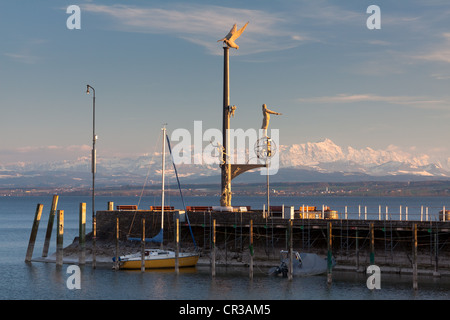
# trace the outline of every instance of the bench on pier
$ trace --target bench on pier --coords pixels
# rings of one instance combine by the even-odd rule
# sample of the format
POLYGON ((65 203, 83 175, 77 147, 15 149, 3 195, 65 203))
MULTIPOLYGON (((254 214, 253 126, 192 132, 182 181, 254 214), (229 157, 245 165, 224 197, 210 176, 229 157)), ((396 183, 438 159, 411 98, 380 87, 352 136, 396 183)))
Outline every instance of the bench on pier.
POLYGON ((137 205, 117 205, 117 210, 137 210, 137 205))
MULTIPOLYGON (((153 211, 162 211, 162 206, 150 206, 150 210, 153 211)), ((172 206, 164 206, 164 211, 174 211, 174 207, 172 206)))
POLYGON ((193 212, 203 212, 212 210, 212 207, 210 206, 186 206, 186 211, 193 212))
POLYGON ((317 209, 317 207, 315 206, 300 206, 299 209, 300 212, 307 212, 316 211, 317 209))

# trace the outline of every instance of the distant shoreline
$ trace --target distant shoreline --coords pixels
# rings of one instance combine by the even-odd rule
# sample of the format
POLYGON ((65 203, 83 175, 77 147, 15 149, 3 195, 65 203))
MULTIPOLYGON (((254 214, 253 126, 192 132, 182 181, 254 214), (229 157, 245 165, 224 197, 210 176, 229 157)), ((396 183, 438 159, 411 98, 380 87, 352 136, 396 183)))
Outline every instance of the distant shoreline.
MULTIPOLYGON (((299 197, 314 196, 335 196, 396 197, 441 197, 450 196, 450 180, 438 180, 432 181, 391 182, 381 181, 351 182, 304 182, 274 183, 270 185, 270 197, 285 196, 299 197)), ((0 197, 11 196, 42 196, 54 194, 78 196, 86 196, 91 195, 91 187, 83 187, 6 187, 0 188, 0 197)), ((95 191, 97 196, 131 196, 140 195, 142 191, 142 186, 133 185, 108 187, 98 186, 95 191)), ((221 186, 217 184, 183 184, 182 191, 184 196, 219 196, 221 186)), ((267 196, 267 185, 259 183, 233 183, 232 191, 241 196, 267 196)), ((160 195, 160 186, 153 185, 144 188, 143 196, 160 195)), ((166 194, 179 195, 178 185, 171 185, 166 190, 166 194)))

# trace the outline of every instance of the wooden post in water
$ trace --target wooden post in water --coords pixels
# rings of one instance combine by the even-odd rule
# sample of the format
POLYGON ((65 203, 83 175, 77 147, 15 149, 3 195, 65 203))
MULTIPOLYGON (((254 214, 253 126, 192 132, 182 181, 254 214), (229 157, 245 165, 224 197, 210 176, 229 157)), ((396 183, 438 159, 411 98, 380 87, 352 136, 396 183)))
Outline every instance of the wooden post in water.
POLYGON ((108 209, 106 210, 110 211, 114 211, 114 202, 110 201, 108 202, 107 203, 107 207, 108 209))
POLYGON ((79 264, 84 266, 85 262, 85 238, 86 218, 86 203, 80 203, 79 212, 79 264))
POLYGON ((413 225, 413 289, 416 290, 418 289, 417 276, 418 271, 417 268, 417 249, 418 245, 417 232, 417 225, 415 222, 413 225))
POLYGON ((57 229, 56 250, 56 265, 58 266, 62 266, 63 262, 63 244, 64 224, 64 210, 58 210, 57 213, 57 229))
POLYGON ((288 275, 288 279, 291 280, 293 279, 293 220, 291 219, 290 218, 288 223, 289 246, 289 262, 288 275))
POLYGON ((176 243, 175 260, 175 270, 178 275, 179 272, 179 246, 180 248, 179 239, 180 228, 179 221, 179 217, 177 217, 176 220, 176 243))
POLYGON ((213 239, 211 257, 211 269, 212 277, 215 277, 216 272, 215 271, 216 250, 216 221, 214 218, 213 223, 213 239))
POLYGON ((327 233, 327 239, 328 237, 327 246, 327 283, 330 284, 332 283, 332 226, 331 222, 328 222, 327 233))
POLYGON ((374 245, 374 224, 372 223, 370 223, 370 265, 374 265, 374 254, 375 256, 374 250, 375 252, 374 245))
POLYGON ((25 262, 31 262, 33 252, 35 244, 36 236, 37 234, 40 221, 43 208, 43 204, 38 204, 36 208, 34 220, 32 227, 32 229, 30 235, 28 247, 26 255, 25 262))
POLYGON ((93 216, 92 218, 93 232, 92 230, 93 235, 92 242, 92 268, 95 269, 96 267, 96 216, 93 216))
POLYGON ((359 234, 358 227, 356 227, 355 234, 355 239, 356 261, 356 271, 358 271, 359 267, 359 234))
POLYGON ((249 275, 250 279, 253 279, 253 256, 254 252, 253 245, 253 220, 250 220, 250 242, 249 246, 250 258, 249 275))
POLYGON ((142 229, 141 246, 141 272, 145 272, 145 218, 142 218, 142 229))
POLYGON ((48 253, 51 236, 53 227, 54 219, 56 211, 59 196, 57 195, 53 195, 52 205, 51 208, 48 221, 46 234, 43 248, 42 257, 47 257, 48 253))
POLYGON ((115 270, 118 270, 119 268, 119 218, 117 215, 116 220, 116 231, 115 252, 115 267, 114 265, 115 270))

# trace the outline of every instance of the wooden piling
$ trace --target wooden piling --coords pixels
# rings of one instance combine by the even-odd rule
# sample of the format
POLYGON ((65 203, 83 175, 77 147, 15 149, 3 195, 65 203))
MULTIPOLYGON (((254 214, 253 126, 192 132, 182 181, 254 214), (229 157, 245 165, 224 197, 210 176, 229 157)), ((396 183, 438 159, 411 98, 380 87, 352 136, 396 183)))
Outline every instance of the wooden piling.
POLYGON ((115 248, 115 266, 114 266, 117 271, 119 268, 119 218, 117 215, 116 220, 116 231, 115 248))
POLYGON ((106 210, 110 211, 114 211, 114 202, 109 201, 108 203, 107 201, 107 207, 108 209, 106 210))
POLYGON ((32 256, 34 249, 36 237, 37 234, 40 221, 43 208, 43 204, 37 204, 36 210, 31 232, 30 235, 28 247, 26 255, 25 262, 31 262, 32 256))
POLYGON ((249 274, 250 279, 253 279, 253 257, 254 253, 253 244, 253 220, 250 220, 250 242, 249 247, 250 257, 249 274))
POLYGON ((142 218, 142 229, 141 246, 141 272, 145 272, 145 218, 142 218))
POLYGON ((179 234, 180 232, 179 217, 177 217, 176 220, 176 242, 175 261, 175 270, 178 275, 179 271, 179 254, 180 244, 179 242, 180 238, 179 234))
POLYGON ((94 215, 92 218, 92 225, 93 229, 92 231, 93 235, 92 240, 92 268, 95 269, 96 267, 96 218, 94 215))
POLYGON ((63 262, 63 244, 64 224, 64 210, 58 210, 57 213, 57 229, 56 250, 56 265, 58 266, 62 266, 63 262))
POLYGON ((291 219, 289 219, 288 224, 288 230, 289 248, 288 252, 289 256, 289 260, 288 275, 288 279, 291 280, 293 279, 293 220, 291 219))
POLYGON ((413 225, 413 289, 416 290, 418 289, 418 285, 417 280, 418 282, 417 275, 418 272, 417 267, 417 249, 418 245, 417 232, 417 225, 415 222, 413 225))
POLYGON ((358 272, 359 268, 359 232, 357 226, 355 229, 355 243, 356 265, 356 269, 358 272))
POLYGON ((331 222, 328 222, 327 231, 327 236, 328 240, 327 243, 327 283, 330 284, 332 283, 332 226, 331 222))
POLYGON ((48 255, 49 246, 52 232, 53 228, 54 219, 56 211, 58 201, 59 197, 58 195, 53 195, 52 204, 49 215, 46 234, 43 248, 42 257, 47 257, 48 255))
POLYGON ((374 243, 374 224, 372 223, 370 223, 370 265, 374 265, 374 258, 375 254, 374 243))
POLYGON ((211 262, 211 271, 212 277, 215 277, 216 271, 215 272, 216 254, 216 221, 214 218, 213 223, 213 236, 212 243, 211 262))
POLYGON ((84 266, 85 262, 85 238, 86 218, 86 203, 80 203, 79 210, 79 264, 84 266))

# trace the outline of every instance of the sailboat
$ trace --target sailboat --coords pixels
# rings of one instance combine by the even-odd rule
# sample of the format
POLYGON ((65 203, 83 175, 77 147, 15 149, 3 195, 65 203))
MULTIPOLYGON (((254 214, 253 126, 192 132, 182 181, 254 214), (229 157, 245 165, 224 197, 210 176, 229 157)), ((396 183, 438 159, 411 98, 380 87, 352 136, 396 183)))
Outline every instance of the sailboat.
MULTIPOLYGON (((161 228, 158 235, 150 239, 145 239, 146 242, 157 242, 161 243, 161 249, 144 249, 144 261, 145 269, 170 268, 175 268, 178 259, 178 267, 195 267, 199 258, 199 254, 194 252, 192 253, 179 252, 163 249, 164 212, 165 174, 165 156, 166 152, 165 147, 166 133, 166 129, 164 125, 163 130, 162 157, 162 179, 161 202, 161 228)), ((120 255, 118 265, 120 269, 140 269, 142 266, 142 252, 127 255, 121 256, 120 255)))

